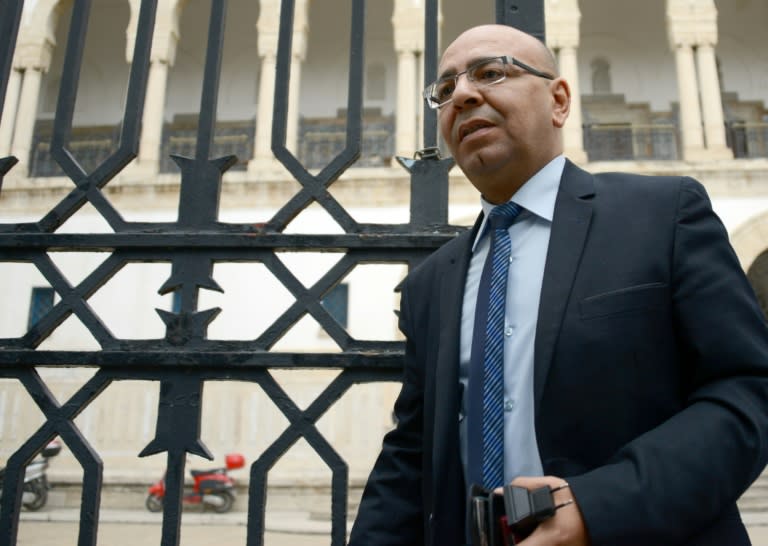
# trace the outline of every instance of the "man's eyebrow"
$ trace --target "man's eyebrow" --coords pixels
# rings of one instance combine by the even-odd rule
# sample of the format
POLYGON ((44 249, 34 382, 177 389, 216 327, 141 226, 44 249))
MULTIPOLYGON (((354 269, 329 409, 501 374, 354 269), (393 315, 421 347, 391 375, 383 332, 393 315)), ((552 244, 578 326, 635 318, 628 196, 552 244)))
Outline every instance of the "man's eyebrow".
MULTIPOLYGON (((493 59, 501 56, 499 55, 486 55, 480 56, 470 59, 466 64, 464 68, 472 66, 476 63, 493 59)), ((454 68, 448 68, 438 75, 438 80, 456 75, 459 72, 454 68)))

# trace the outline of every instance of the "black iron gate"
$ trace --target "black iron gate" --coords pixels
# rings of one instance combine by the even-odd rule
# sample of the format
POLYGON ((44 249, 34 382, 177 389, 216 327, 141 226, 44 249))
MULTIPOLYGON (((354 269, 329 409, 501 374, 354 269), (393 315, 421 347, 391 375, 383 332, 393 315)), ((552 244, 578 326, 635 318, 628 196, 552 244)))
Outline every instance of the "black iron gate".
MULTIPOLYGON (((195 157, 174 157, 182 173, 178 221, 169 223, 126 222, 101 191, 137 154, 157 0, 142 0, 118 149, 89 173, 85 171, 68 150, 91 0, 74 0, 50 152, 71 182, 72 190, 36 223, 0 224, 0 261, 33 264, 61 299, 19 338, 0 339, 0 378, 17 378, 41 410, 46 422, 9 457, 0 504, 0 544, 16 545, 25 465, 54 437, 60 436, 82 466, 84 472, 78 545, 96 545, 102 482, 102 460, 74 424, 74 419, 114 381, 141 380, 160 382, 160 397, 155 438, 140 455, 167 452, 167 496, 163 507, 162 546, 179 545, 185 454, 210 455, 199 438, 204 383, 214 380, 258 383, 290 423, 250 468, 248 546, 263 544, 267 475, 275 463, 299 438, 306 440, 332 472, 332 545, 345 544, 347 513, 347 465, 314 424, 354 383, 399 380, 402 343, 353 339, 319 302, 358 263, 403 263, 411 267, 456 234, 458 228, 448 225, 448 172, 453 162, 427 157, 404 163, 411 176, 409 224, 363 224, 355 221, 328 189, 360 155, 364 58, 364 0, 353 0, 349 63, 347 147, 317 174, 311 174, 285 146, 294 0, 282 0, 271 147, 275 155, 300 184, 300 190, 263 225, 221 223, 218 218, 222 174, 235 162, 235 157, 211 158, 227 0, 212 0, 195 157), (198 309, 199 288, 215 288, 214 263, 261 263, 289 290, 296 301, 256 339, 247 341, 209 341, 206 330, 221 309, 198 309), (179 312, 158 311, 167 328, 164 339, 132 340, 116 338, 88 304, 88 298, 129 263, 172 263, 171 277, 158 289, 162 293, 175 292, 180 299, 179 312), (276 369, 334 368, 342 371, 306 409, 300 409, 269 372, 276 369), (342 349, 338 355, 272 352, 277 341, 304 315, 311 315, 342 349), (306 289, 277 258, 276 251, 343 252, 345 256, 311 287, 306 289), (99 351, 38 350, 39 345, 71 315, 76 315, 101 346, 99 351), (35 368, 40 367, 97 367, 97 373, 63 404, 59 404, 35 368), (48 256, 48 251, 109 252, 109 257, 77 285, 72 286, 48 256), (344 229, 344 234, 285 234, 284 229, 300 212, 316 202, 344 229), (112 227, 113 234, 58 234, 57 229, 87 203, 112 227)), ((0 0, 0 106, 4 103, 24 1, 0 0)), ((496 21, 526 29, 544 39, 543 0, 496 0, 496 21)), ((426 0, 424 73, 436 73, 438 0, 426 0)), ((433 112, 425 108, 424 146, 436 146, 436 120, 433 112)), ((0 158, 0 183, 16 163, 15 157, 0 158)))

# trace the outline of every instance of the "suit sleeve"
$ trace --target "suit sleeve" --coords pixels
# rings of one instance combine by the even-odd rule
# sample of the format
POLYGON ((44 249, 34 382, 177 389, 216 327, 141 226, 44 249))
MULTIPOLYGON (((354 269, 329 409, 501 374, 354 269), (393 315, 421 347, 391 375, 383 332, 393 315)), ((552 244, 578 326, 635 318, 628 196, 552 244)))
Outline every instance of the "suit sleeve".
POLYGON ((714 213, 703 187, 693 179, 682 179, 671 260, 672 298, 671 302, 680 364, 689 380, 684 409, 666 421, 631 441, 616 453, 607 464, 569 480, 591 536, 593 545, 677 544, 706 527, 732 505, 763 469, 768 457, 768 336, 765 320, 720 221, 714 213))
POLYGON ((385 436, 381 452, 371 473, 363 493, 356 520, 350 536, 349 546, 383 546, 387 545, 420 546, 424 544, 422 489, 423 366, 422 360, 416 349, 411 331, 412 323, 406 282, 404 286, 401 299, 400 328, 406 337, 405 361, 401 391, 396 401, 394 409, 397 426, 385 436))

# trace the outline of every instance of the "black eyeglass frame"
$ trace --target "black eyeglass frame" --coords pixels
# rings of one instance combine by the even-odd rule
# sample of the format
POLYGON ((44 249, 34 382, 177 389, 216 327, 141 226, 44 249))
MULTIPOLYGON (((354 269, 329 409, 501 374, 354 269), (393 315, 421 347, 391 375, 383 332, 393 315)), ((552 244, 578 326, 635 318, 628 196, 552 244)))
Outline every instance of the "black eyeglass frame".
POLYGON ((453 100, 453 96, 440 104, 434 98, 434 92, 438 84, 448 81, 453 81, 455 86, 458 82, 459 77, 466 74, 469 81, 474 83, 479 86, 485 86, 494 85, 503 81, 508 77, 506 69, 502 77, 492 82, 484 84, 477 84, 475 79, 469 76, 473 70, 484 64, 497 60, 501 60, 505 67, 509 65, 517 66, 532 75, 550 80, 554 80, 555 76, 537 69, 511 56, 502 55, 479 60, 468 67, 464 70, 455 74, 443 77, 435 81, 424 89, 422 95, 428 106, 432 109, 439 109, 448 104, 453 100))

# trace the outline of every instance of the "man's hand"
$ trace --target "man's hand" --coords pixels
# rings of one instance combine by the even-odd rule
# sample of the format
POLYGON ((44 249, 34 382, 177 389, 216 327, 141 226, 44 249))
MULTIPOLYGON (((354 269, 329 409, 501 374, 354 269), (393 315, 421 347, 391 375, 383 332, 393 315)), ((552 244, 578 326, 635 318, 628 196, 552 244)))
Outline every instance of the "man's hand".
MULTIPOLYGON (((520 546, 589 546, 590 540, 578 505, 569 488, 566 487, 553 492, 555 506, 573 501, 571 503, 556 510, 555 515, 541 523, 531 535, 520 543, 520 546)), ((564 479, 552 476, 543 477, 519 477, 512 481, 512 485, 524 487, 531 490, 545 486, 555 489, 567 483, 564 479)))

